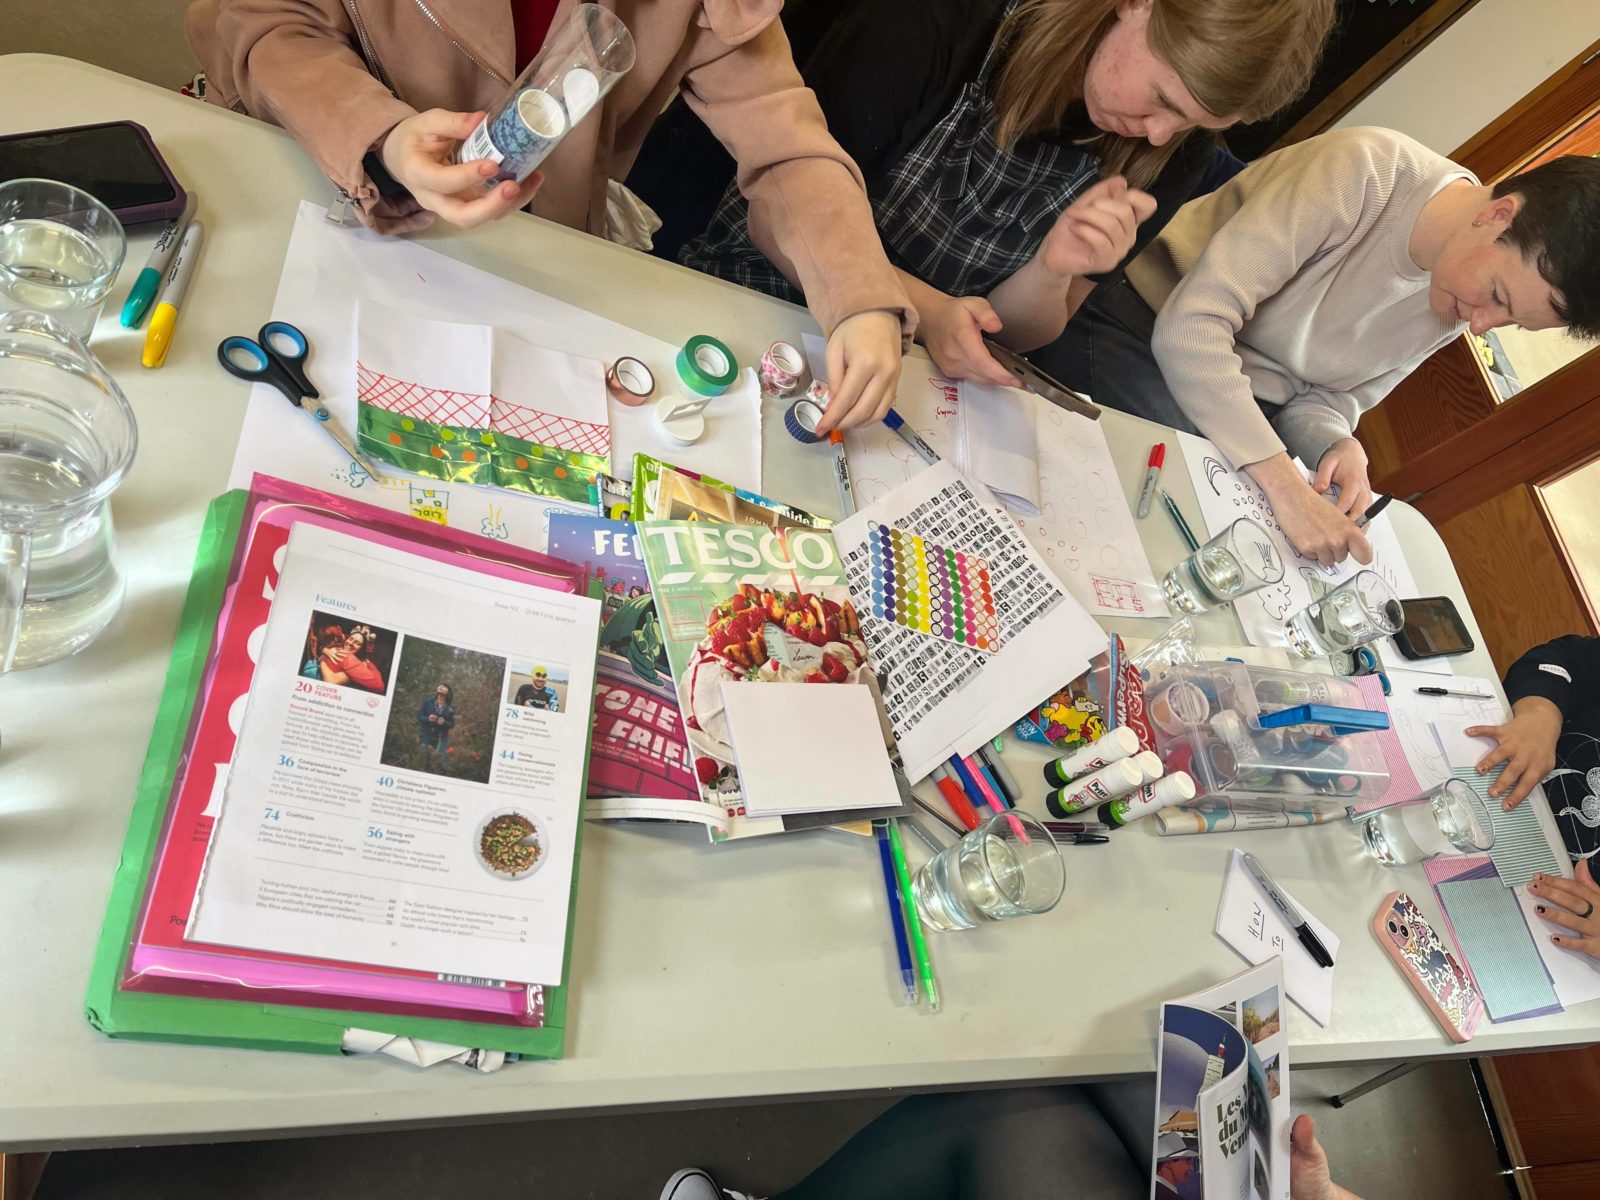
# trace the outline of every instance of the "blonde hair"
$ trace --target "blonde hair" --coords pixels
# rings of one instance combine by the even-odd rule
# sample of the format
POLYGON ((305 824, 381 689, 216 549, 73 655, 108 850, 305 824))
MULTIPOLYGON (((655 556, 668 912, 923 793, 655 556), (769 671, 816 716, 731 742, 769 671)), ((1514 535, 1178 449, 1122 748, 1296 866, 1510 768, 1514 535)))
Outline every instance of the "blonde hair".
MULTIPOLYGON (((1215 117, 1254 121, 1271 115, 1301 95, 1309 82, 1333 19, 1334 0, 1152 0, 1146 35, 1150 50, 1173 68, 1200 106, 1215 117)), ((1008 147, 1021 137, 1055 130, 1071 104, 1082 99, 1088 66, 1096 48, 1117 19, 1119 0, 1026 0, 1003 21, 996 38, 1005 61, 995 87, 999 145, 1008 147)), ((1100 159, 1102 175, 1123 174, 1136 186, 1148 186, 1184 139, 1178 136, 1159 148, 1144 141, 1102 132, 1085 143, 1100 159)))

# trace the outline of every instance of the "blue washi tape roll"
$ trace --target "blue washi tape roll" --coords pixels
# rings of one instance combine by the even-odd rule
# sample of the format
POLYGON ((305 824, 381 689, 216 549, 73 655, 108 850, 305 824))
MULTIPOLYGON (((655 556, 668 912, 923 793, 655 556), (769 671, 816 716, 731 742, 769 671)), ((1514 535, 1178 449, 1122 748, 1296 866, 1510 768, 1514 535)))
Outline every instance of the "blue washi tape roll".
POLYGON ((690 338, 680 350, 676 358, 677 373, 684 386, 696 394, 706 396, 718 396, 725 392, 736 380, 739 368, 733 353, 725 344, 707 335, 697 335, 690 338))
POLYGON ((804 444, 815 444, 823 440, 817 432, 817 426, 823 417, 823 409, 808 398, 797 401, 785 412, 784 423, 787 430, 794 439, 804 444))

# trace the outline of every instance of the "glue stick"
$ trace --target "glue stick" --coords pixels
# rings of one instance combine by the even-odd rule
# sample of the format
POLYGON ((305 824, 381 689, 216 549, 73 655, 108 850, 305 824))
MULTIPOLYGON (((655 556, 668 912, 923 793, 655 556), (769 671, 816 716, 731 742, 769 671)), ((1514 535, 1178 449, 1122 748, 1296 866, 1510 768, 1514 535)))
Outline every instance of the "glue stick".
POLYGON ((1134 760, 1125 758, 1114 762, 1060 789, 1049 792, 1046 797, 1046 807, 1055 817, 1066 818, 1091 806, 1124 794, 1138 787, 1145 782, 1144 773, 1134 760))
POLYGON ((1149 783, 1156 781, 1166 774, 1166 769, 1159 756, 1154 751, 1142 751, 1128 760, 1134 765, 1139 768, 1142 774, 1142 782, 1149 783))
POLYGON ((1077 778, 1137 753, 1140 747, 1137 735, 1131 728, 1124 726, 1106 732, 1097 740, 1046 765, 1043 770, 1046 781, 1051 788, 1060 788, 1077 778))
POLYGON ((1146 784, 1133 793, 1102 804, 1096 814, 1101 822, 1111 828, 1117 828, 1164 808, 1186 803, 1195 797, 1197 790, 1191 777, 1186 772, 1176 772, 1151 783, 1146 784))

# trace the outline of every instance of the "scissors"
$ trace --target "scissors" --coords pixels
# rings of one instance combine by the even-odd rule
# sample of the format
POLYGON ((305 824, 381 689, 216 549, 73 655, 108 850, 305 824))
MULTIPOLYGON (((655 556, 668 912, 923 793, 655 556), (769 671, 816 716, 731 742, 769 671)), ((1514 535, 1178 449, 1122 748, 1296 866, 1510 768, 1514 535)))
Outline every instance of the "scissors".
POLYGON ((1101 409, 1017 353, 985 337, 983 343, 997 361, 1020 379, 1024 389, 1033 392, 1051 403, 1094 420, 1099 420, 1101 409))
POLYGON ((304 367, 309 351, 309 341, 299 328, 284 321, 271 321, 262 326, 255 340, 241 335, 225 337, 218 345, 217 356, 223 368, 238 379, 269 384, 277 389, 295 406, 304 413, 347 454, 380 483, 385 477, 362 452, 319 400, 319 392, 308 379, 304 367))

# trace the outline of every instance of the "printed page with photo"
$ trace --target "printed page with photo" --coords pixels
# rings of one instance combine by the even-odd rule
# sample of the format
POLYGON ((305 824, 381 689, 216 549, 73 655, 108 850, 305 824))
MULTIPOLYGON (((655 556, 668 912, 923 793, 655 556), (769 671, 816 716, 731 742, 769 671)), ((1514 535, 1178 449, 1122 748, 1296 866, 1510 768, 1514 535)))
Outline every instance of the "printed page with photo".
POLYGON ((560 984, 587 747, 601 605, 591 598, 565 595, 465 565, 447 564, 342 532, 301 524, 291 533, 187 936, 194 941, 280 952, 316 950, 329 958, 475 977, 560 984))

